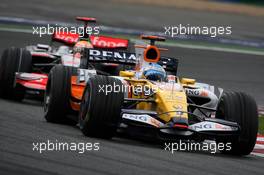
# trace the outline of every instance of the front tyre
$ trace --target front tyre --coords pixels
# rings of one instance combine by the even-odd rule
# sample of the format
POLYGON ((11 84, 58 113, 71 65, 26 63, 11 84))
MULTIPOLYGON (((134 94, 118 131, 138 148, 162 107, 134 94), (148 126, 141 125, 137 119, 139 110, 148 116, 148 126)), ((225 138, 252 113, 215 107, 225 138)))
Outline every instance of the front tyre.
MULTIPOLYGON (((230 121, 237 122, 240 127, 240 133, 238 137, 232 139, 231 141, 232 147, 231 145, 231 150, 227 151, 226 150, 221 153, 225 153, 239 155, 247 155, 251 153, 254 148, 256 140, 258 129, 258 115, 257 106, 255 101, 252 97, 245 93, 241 92, 225 92, 222 96, 220 100, 216 114, 216 118, 218 118, 230 121)), ((222 140, 218 140, 217 142, 224 141, 222 140)))
POLYGON ((122 83, 121 81, 112 77, 102 76, 95 76, 91 77, 87 83, 83 96, 79 114, 80 128, 84 135, 88 136, 104 138, 108 139, 114 136, 115 134, 120 117, 122 105, 123 104, 124 96, 123 92, 121 91, 122 83), (119 91, 115 91, 113 87, 119 87, 119 91), (109 91, 105 92, 107 88, 109 91))
MULTIPOLYGON (((65 66, 61 65, 55 65, 51 70, 48 77, 48 81, 44 97, 44 113, 45 119, 49 122, 56 123, 60 123, 69 122, 69 118, 68 120, 67 115, 70 111, 71 109, 70 103, 71 89, 71 84, 72 68, 70 67, 65 66)), ((75 124, 77 122, 71 121, 71 124, 75 124)))

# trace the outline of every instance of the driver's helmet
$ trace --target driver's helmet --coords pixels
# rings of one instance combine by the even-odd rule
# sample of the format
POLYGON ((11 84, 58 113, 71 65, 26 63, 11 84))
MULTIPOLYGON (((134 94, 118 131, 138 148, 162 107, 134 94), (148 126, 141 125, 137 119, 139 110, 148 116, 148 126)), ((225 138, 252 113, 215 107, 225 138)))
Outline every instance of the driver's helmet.
POLYGON ((166 77, 166 72, 162 66, 156 63, 149 63, 148 66, 146 66, 143 70, 143 75, 146 79, 154 81, 164 81, 166 77))
POLYGON ((84 40, 80 40, 82 41, 79 41, 75 44, 73 48, 73 52, 74 58, 81 58, 81 51, 85 48, 93 48, 92 44, 88 41, 84 40))
POLYGON ((82 41, 78 41, 74 46, 74 50, 77 51, 78 51, 83 48, 93 48, 92 44, 88 41, 84 40, 80 40, 82 41))

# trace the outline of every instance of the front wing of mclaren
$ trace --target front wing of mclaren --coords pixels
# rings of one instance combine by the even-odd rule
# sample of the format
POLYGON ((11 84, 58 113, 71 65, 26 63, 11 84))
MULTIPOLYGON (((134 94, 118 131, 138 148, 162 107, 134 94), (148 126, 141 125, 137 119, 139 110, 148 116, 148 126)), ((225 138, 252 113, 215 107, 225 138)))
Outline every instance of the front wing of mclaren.
POLYGON ((21 86, 26 89, 26 90, 34 93, 35 94, 43 94, 46 88, 46 86, 48 79, 48 75, 44 74, 34 73, 21 73, 17 72, 15 76, 15 86, 21 86))

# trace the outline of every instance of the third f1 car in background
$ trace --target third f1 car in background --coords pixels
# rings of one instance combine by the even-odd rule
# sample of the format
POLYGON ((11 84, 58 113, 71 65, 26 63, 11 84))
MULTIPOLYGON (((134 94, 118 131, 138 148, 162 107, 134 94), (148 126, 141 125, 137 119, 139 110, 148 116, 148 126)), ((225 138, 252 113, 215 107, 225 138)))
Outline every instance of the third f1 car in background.
POLYGON ((56 66, 50 71, 44 103, 45 117, 48 122, 59 122, 72 121, 74 124, 78 122, 81 130, 86 136, 105 138, 109 139, 116 135, 117 130, 127 133, 151 138, 160 140, 189 140, 199 142, 206 140, 214 140, 218 143, 230 143, 232 148, 220 151, 224 153, 239 155, 247 155, 253 150, 256 140, 258 128, 258 116, 256 102, 250 95, 242 92, 227 92, 220 89, 218 96, 214 86, 197 82, 193 79, 185 78, 180 78, 176 75, 177 71, 177 60, 173 58, 165 57, 160 56, 160 51, 166 49, 155 47, 155 41, 164 41, 164 38, 153 36, 144 36, 141 38, 151 40, 150 45, 136 45, 136 54, 121 52, 111 52, 106 50, 94 49, 84 49, 83 59, 88 63, 99 62, 126 64, 136 64, 135 70, 121 71, 119 76, 107 76, 97 75, 95 70, 91 69, 80 69, 76 75, 73 75, 69 69, 61 65, 56 66), (79 115, 73 116, 71 111, 79 111, 79 115))

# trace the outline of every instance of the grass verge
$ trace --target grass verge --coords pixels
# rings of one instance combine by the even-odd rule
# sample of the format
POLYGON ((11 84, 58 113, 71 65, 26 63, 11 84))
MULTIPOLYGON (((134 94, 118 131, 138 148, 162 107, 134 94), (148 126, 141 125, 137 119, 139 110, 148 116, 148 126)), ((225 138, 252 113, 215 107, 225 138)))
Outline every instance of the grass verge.
POLYGON ((262 117, 259 117, 259 132, 260 134, 264 134, 264 116, 260 116, 262 117))

